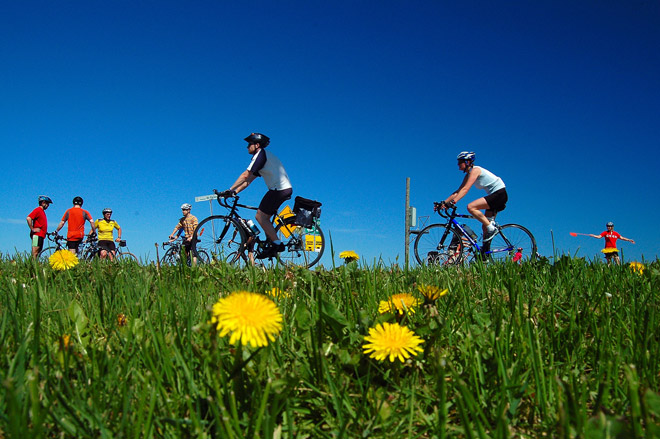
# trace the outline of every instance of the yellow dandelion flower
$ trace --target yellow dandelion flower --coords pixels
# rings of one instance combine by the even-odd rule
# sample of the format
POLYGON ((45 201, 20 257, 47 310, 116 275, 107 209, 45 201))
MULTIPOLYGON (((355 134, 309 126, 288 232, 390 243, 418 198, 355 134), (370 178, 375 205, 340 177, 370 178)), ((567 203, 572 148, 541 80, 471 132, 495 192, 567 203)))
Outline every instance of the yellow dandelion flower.
POLYGON ((249 344, 253 347, 267 346, 269 340, 274 343, 276 335, 282 330, 282 316, 278 308, 273 301, 264 295, 243 291, 237 291, 221 299, 213 305, 210 323, 215 326, 221 337, 231 334, 229 342, 234 345, 239 341, 244 345, 249 344))
POLYGON ((267 295, 273 298, 278 299, 283 299, 289 297, 290 294, 286 291, 282 291, 282 290, 276 287, 273 288, 267 292, 267 295))
POLYGON ((637 273, 641 275, 642 274, 643 274, 645 269, 645 265, 641 263, 637 262, 631 262, 630 265, 629 265, 632 271, 637 273))
POLYGON ((381 315, 388 312, 403 314, 406 312, 413 313, 415 312, 415 307, 419 305, 421 302, 410 293, 401 293, 392 295, 387 301, 381 301, 378 310, 381 315))
POLYGON ((60 339, 59 342, 60 350, 63 351, 68 350, 72 348, 72 345, 69 334, 63 334, 60 339))
POLYGON ((352 251, 344 251, 340 253, 339 257, 344 260, 345 263, 348 263, 359 260, 359 257, 357 253, 351 250, 352 251))
POLYGON ((442 290, 438 287, 430 285, 420 284, 417 288, 422 295, 427 299, 432 301, 437 299, 447 294, 449 289, 442 290))
POLYGON ((50 256, 49 261, 51 267, 55 270, 61 271, 69 269, 75 266, 79 263, 77 256, 68 250, 63 249, 55 252, 50 256))
POLYGON ((396 323, 391 324, 386 322, 369 329, 369 335, 363 339, 368 343, 363 345, 364 354, 379 361, 387 359, 391 362, 398 358, 402 363, 412 355, 416 355, 423 350, 419 345, 424 342, 421 338, 416 335, 409 329, 396 323))

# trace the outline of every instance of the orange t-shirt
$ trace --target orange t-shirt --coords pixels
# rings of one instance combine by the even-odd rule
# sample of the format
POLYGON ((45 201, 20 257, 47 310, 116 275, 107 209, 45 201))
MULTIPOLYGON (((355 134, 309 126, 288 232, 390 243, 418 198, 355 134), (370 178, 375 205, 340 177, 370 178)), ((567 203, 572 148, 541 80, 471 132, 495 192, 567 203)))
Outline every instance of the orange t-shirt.
POLYGON ((93 221, 90 214, 87 210, 80 208, 74 207, 67 210, 62 218, 62 221, 68 221, 67 240, 81 240, 84 236, 84 230, 85 220, 93 221))

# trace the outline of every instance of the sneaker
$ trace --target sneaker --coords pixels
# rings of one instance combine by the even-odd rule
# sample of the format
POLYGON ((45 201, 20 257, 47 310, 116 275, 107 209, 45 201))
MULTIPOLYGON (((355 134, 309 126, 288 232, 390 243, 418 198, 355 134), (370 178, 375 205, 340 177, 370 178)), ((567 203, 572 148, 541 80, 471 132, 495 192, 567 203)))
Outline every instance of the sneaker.
POLYGON ((483 242, 485 243, 491 241, 496 234, 499 233, 499 229, 496 225, 495 222, 491 222, 487 227, 487 229, 485 233, 484 232, 483 242))
POLYGON ((274 245, 273 243, 269 242, 260 254, 256 256, 256 259, 264 259, 276 257, 277 253, 279 253, 285 250, 285 246, 283 242, 278 245, 274 245))

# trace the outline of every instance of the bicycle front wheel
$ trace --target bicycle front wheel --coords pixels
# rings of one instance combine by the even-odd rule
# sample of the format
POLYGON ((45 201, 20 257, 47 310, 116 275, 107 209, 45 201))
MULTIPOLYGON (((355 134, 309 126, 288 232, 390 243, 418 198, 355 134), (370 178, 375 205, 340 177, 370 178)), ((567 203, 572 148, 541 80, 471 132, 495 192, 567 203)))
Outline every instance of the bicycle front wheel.
POLYGON ((537 255, 537 248, 535 240, 531 232, 525 227, 515 224, 502 225, 499 232, 493 238, 490 243, 485 245, 483 251, 485 255, 495 262, 506 261, 521 262, 519 263, 530 261, 535 259, 537 255))
POLYGON ((169 248, 165 253, 161 259, 160 264, 163 265, 177 265, 180 259, 180 255, 179 252, 175 249, 173 248, 169 248))
POLYGON ((325 246, 324 234, 317 220, 311 228, 295 225, 295 217, 289 217, 277 225, 276 230, 278 237, 285 245, 285 251, 278 253, 278 261, 285 265, 309 268, 313 266, 319 262, 324 252, 325 246))
POLYGON ((207 218, 199 223, 193 234, 193 253, 198 259, 211 261, 225 261, 229 263, 235 263, 244 255, 246 248, 246 240, 245 233, 241 226, 236 219, 222 215, 215 215, 207 218))
POLYGON ((414 246, 414 251, 417 262, 421 265, 436 265, 441 266, 452 265, 456 265, 462 262, 463 243, 459 234, 453 229, 449 228, 444 224, 432 224, 421 230, 417 236, 414 246))

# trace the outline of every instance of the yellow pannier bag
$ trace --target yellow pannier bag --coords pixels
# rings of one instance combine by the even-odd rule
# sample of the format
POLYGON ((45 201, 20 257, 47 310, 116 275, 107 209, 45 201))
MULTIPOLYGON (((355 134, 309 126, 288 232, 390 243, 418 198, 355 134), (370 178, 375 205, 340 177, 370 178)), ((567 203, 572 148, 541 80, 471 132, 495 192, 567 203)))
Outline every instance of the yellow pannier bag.
POLYGON ((278 215, 275 220, 276 227, 281 224, 280 231, 285 238, 289 238, 293 232, 297 229, 297 226, 293 224, 283 225, 282 222, 287 219, 296 216, 288 205, 282 209, 278 215))
POLYGON ((305 235, 305 250, 308 251, 312 251, 317 252, 321 250, 322 246, 322 238, 320 235, 316 235, 310 234, 312 235, 305 235))

